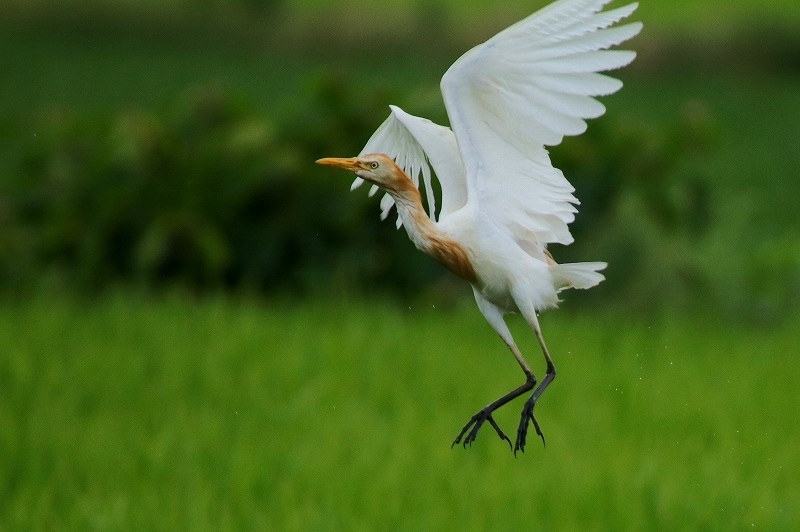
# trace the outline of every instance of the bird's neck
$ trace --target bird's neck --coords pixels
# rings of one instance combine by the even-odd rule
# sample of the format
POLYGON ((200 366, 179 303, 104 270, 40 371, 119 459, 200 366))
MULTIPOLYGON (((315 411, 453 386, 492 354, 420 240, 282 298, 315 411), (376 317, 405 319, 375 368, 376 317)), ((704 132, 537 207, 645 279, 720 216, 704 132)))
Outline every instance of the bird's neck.
POLYGON ((432 220, 423 208, 420 194, 416 187, 411 187, 399 193, 389 192, 394 200, 399 216, 410 239, 418 249, 430 254, 429 250, 432 239, 444 237, 444 233, 432 220))
POLYGON ((401 220, 410 239, 416 247, 432 257, 445 266, 455 274, 472 283, 477 282, 477 276, 466 249, 450 235, 437 226, 431 219, 423 207, 420 193, 410 180, 407 185, 398 190, 392 190, 388 191, 394 200, 401 220))

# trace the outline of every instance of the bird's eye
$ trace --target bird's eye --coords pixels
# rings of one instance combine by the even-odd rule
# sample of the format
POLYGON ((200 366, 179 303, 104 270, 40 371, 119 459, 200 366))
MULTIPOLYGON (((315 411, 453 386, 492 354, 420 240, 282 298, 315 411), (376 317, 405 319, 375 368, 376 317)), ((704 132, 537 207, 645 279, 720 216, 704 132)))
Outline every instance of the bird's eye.
POLYGON ((370 163, 369 167, 373 170, 377 169, 379 167, 379 163, 376 161, 374 161, 370 163))

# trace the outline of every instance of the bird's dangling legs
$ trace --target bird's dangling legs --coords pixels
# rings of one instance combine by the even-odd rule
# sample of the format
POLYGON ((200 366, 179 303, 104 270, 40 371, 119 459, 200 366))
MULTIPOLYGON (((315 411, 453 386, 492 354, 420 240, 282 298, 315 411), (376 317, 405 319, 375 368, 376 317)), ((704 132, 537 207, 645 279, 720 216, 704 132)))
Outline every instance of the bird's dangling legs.
POLYGON ((547 366, 545 377, 525 403, 522 410, 520 424, 518 428, 516 441, 514 447, 514 454, 518 451, 524 452, 526 441, 529 419, 533 422, 537 434, 541 437, 544 445, 545 440, 538 423, 534 416, 533 412, 536 402, 547 387, 553 380, 556 374, 556 370, 548 351, 542 335, 536 315, 534 310, 533 314, 528 314, 533 317, 528 320, 540 344, 547 366))
POLYGON ((464 447, 473 443, 483 423, 488 420, 498 434, 500 438, 508 442, 509 446, 513 449, 511 441, 505 433, 500 428, 492 417, 493 412, 510 401, 532 389, 536 383, 535 377, 532 373, 525 383, 483 408, 472 417, 462 429, 451 446, 452 447, 460 443, 466 433, 466 437, 463 441, 464 447))
MULTIPOLYGON (((465 447, 473 443, 482 425, 488 420, 496 431, 500 438, 508 442, 511 448, 511 442, 492 417, 493 412, 510 401, 531 390, 536 386, 537 380, 515 343, 499 309, 495 305, 488 301, 477 291, 473 290, 479 308, 489 323, 500 336, 512 352, 526 376, 526 382, 483 408, 472 417, 462 429, 454 441, 451 447, 462 442, 465 447)), ((531 410, 530 415, 538 434, 542 434, 536 420, 531 410)))

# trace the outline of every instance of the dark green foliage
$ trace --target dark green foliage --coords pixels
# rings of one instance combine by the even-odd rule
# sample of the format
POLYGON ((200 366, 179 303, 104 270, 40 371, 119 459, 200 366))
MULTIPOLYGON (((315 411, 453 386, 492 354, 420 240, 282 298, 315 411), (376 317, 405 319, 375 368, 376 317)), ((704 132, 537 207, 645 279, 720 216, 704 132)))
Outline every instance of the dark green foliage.
POLYGON ((712 135, 710 117, 705 109, 699 108, 687 107, 674 123, 655 126, 634 121, 629 117, 613 117, 593 123, 585 135, 568 139, 553 152, 553 163, 564 172, 576 186, 581 203, 580 214, 570 229, 578 235, 591 231, 590 226, 601 227, 619 218, 626 196, 633 195, 643 208, 651 222, 664 232, 679 232, 700 237, 707 229, 710 222, 710 191, 700 175, 686 174, 681 166, 695 162, 712 148, 712 135))
MULTIPOLYGON (((387 102, 396 100, 381 90, 366 94, 336 75, 322 73, 311 84, 303 112, 278 124, 224 90, 210 85, 185 92, 163 112, 131 110, 108 117, 49 112, 34 119, 28 130, 36 132, 21 144, 17 165, 1 192, 4 206, 1 280, 4 290, 26 287, 43 279, 82 291, 92 291, 110 284, 134 281, 151 287, 173 282, 199 290, 244 287, 266 292, 308 290, 335 283, 407 294, 432 283, 444 270, 412 248, 403 234, 397 234, 392 221, 378 222, 377 198, 367 198, 365 192, 347 193, 352 176, 315 167, 314 160, 325 155, 353 156, 387 112, 387 102)), ((605 122, 594 125, 586 136, 570 140, 554 152, 554 161, 575 184, 584 206, 573 231, 577 239, 598 239, 626 217, 622 205, 633 196, 660 232, 700 233, 708 223, 708 190, 694 175, 680 181, 672 168, 699 144, 686 136, 698 127, 681 124, 681 136, 632 124, 605 122)), ((614 246, 599 255, 621 271, 635 272, 636 255, 616 237, 614 246)), ((595 259, 583 245, 580 252, 558 254, 558 259, 595 259)))
POLYGON ((340 80, 322 77, 311 92, 305 115, 278 125, 252 111, 248 105, 216 87, 203 87, 186 93, 165 112, 130 111, 111 117, 76 116, 69 113, 52 112, 35 119, 29 130, 37 132, 22 145, 17 166, 3 188, 2 281, 4 289, 23 287, 44 276, 80 290, 94 290, 110 283, 134 281, 154 286, 173 281, 201 290, 245 286, 265 291, 303 290, 336 281, 382 285, 401 292, 434 276, 439 268, 413 253, 391 224, 378 222, 374 201, 347 192, 351 177, 318 169, 313 161, 323 155, 351 154, 354 139, 366 139, 377 118, 386 112, 385 105, 357 105, 340 80))
POLYGON ((685 303, 689 292, 695 297, 711 283, 714 272, 699 264, 691 254, 711 229, 714 220, 712 190, 705 175, 698 169, 715 144, 712 118, 703 106, 694 104, 686 107, 670 122, 655 125, 642 122, 625 115, 612 116, 592 123, 585 135, 567 139, 552 151, 552 162, 563 171, 577 189, 576 194, 581 202, 576 220, 570 227, 577 242, 572 247, 552 249, 558 262, 603 260, 611 264, 606 272, 607 281, 598 288, 572 297, 594 298, 604 301, 622 301, 635 307, 655 307, 665 304, 685 303))

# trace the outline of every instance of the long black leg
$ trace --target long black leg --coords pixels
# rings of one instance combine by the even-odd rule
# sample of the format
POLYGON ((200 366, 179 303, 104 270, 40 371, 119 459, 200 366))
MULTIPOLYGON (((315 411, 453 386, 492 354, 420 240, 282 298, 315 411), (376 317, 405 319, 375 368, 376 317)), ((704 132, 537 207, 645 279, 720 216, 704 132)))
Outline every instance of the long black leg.
POLYGON ((537 421, 534 416, 533 411, 537 400, 555 377, 556 372, 554 367, 551 363, 547 369, 545 377, 529 398, 525 403, 522 410, 520 424, 517 433, 517 437, 514 449, 515 455, 518 450, 524 452, 524 448, 526 444, 526 440, 528 425, 528 420, 532 421, 537 434, 541 437, 544 445, 546 445, 544 436, 537 421))
POLYGON ((524 452, 526 441, 529 419, 533 422, 537 434, 542 438, 543 444, 546 444, 544 436, 534 416, 533 412, 536 402, 544 391, 554 379, 556 375, 556 370, 544 341, 538 321, 534 312, 533 318, 529 321, 540 344, 547 366, 546 374, 542 381, 525 403, 522 410, 520 424, 518 428, 516 441, 514 447, 514 454, 518 451, 524 452))
MULTIPOLYGON (((482 425, 488 420, 495 430, 500 438, 507 441, 511 447, 511 441, 500 428, 493 418, 492 413, 510 401, 531 390, 537 385, 537 379, 517 347, 498 307, 483 297, 473 285, 473 290, 478 307, 488 322, 504 341, 511 351, 524 373, 526 378, 525 383, 486 406, 474 415, 461 430, 451 446, 452 447, 462 442, 465 447, 472 444, 475 440, 482 425)), ((538 433, 542 434, 538 424, 531 410, 530 417, 533 421, 538 433)))

